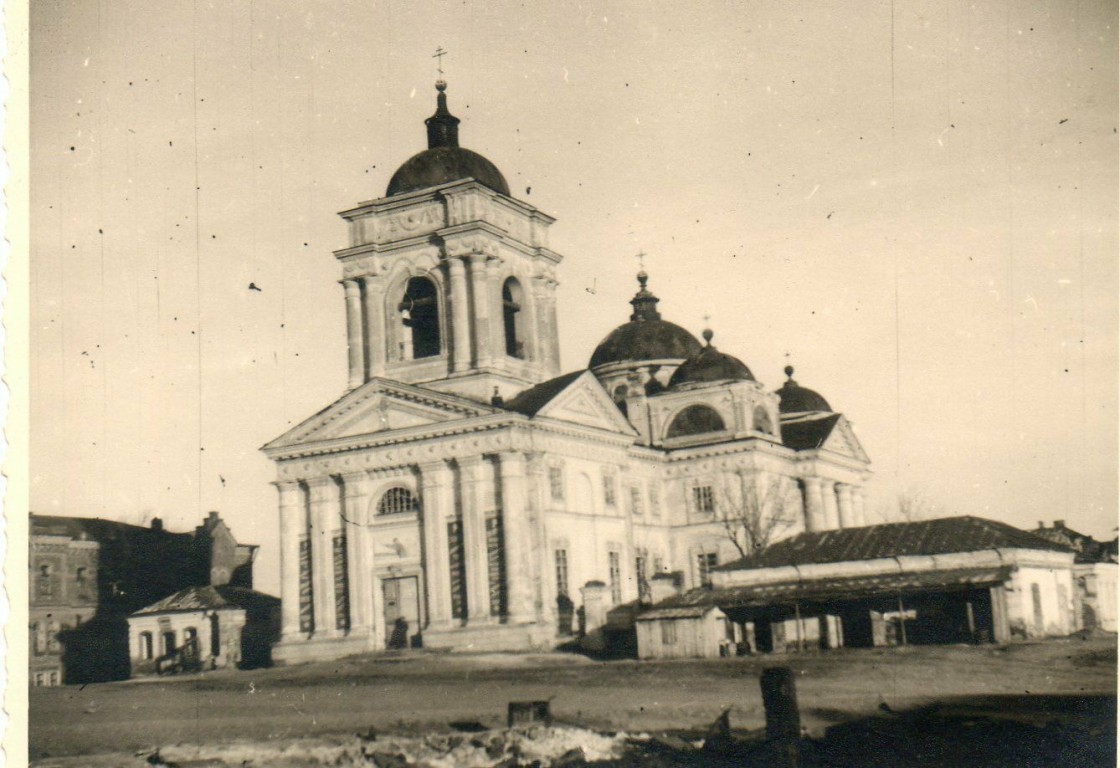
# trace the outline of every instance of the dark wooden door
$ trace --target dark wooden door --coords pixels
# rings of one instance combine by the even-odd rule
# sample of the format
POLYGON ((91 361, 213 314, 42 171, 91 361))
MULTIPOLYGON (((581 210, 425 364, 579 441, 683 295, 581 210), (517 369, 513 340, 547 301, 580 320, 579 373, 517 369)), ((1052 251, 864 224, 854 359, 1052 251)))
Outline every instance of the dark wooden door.
POLYGON ((405 648, 415 644, 414 639, 418 635, 420 628, 419 593, 417 576, 386 579, 382 581, 384 604, 384 617, 387 636, 387 647, 392 648, 405 648))

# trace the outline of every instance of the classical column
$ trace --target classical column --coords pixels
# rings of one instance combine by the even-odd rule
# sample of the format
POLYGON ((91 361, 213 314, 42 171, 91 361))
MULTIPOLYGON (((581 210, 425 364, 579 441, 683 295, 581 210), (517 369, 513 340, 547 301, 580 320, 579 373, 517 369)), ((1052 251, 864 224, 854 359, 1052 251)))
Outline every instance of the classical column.
POLYGON ((510 621, 514 623, 531 622, 534 618, 534 604, 529 561, 530 555, 528 510, 526 506, 525 465, 524 455, 517 452, 504 452, 499 454, 501 481, 501 509, 506 581, 507 606, 510 621))
POLYGON ((501 273, 501 261, 495 258, 488 261, 486 267, 491 305, 491 315, 490 332, 492 356, 492 361, 502 362, 506 355, 501 273))
POLYGON ((369 636, 372 628, 371 569, 372 539, 367 512, 369 504, 370 480, 364 471, 343 474, 343 505, 346 529, 350 622, 350 634, 354 636, 369 636))
POLYGON ((470 369, 470 324, 469 303, 465 267, 461 258, 448 257, 448 266, 450 277, 451 299, 452 351, 453 369, 456 373, 470 369))
POLYGON ((554 375, 559 371, 560 357, 559 339, 556 306, 557 302, 556 297, 557 281, 550 279, 547 283, 547 292, 545 306, 543 314, 546 319, 547 328, 541 334, 539 343, 548 349, 547 359, 546 370, 554 375))
POLYGON ((453 516, 452 472, 443 460, 419 465, 423 535, 424 577, 427 599, 429 625, 445 626, 451 622, 450 577, 449 555, 447 543, 447 524, 453 516))
POLYGON ((548 540, 543 511, 545 507, 544 498, 546 483, 544 457, 540 452, 529 452, 527 456, 528 513, 529 547, 531 570, 529 575, 536 617, 541 622, 554 614, 556 604, 555 583, 552 554, 548 540))
POLYGON ((336 635, 335 590, 333 568, 333 552, 332 541, 338 520, 339 502, 338 487, 332 477, 322 477, 309 480, 311 515, 311 546, 315 636, 320 637, 336 635))
POLYGON ((805 527, 807 532, 815 532, 827 529, 824 508, 824 501, 822 493, 822 487, 823 481, 819 478, 803 478, 803 483, 805 498, 805 527))
POLYGON ((488 560, 484 510, 479 503, 478 492, 482 466, 482 459, 476 456, 458 459, 460 474, 460 496, 462 503, 463 543, 467 588, 468 619, 487 618, 490 614, 488 560))
POLYGON ((853 504, 853 499, 852 486, 845 484, 837 484, 837 491, 839 528, 846 528, 856 527, 858 524, 855 520, 853 504))
MULTIPOLYGON (((474 352, 477 367, 488 367, 493 359, 492 338, 490 332, 491 316, 491 302, 489 298, 486 268, 487 258, 486 254, 474 253, 469 256, 471 289, 473 300, 474 352)), ((494 322, 501 321, 499 316, 494 322)))
POLYGON ((825 528, 828 530, 834 530, 840 528, 836 489, 836 482, 825 480, 821 489, 824 501, 824 506, 825 528))
POLYGON ((294 481, 281 481, 273 483, 279 492, 281 593, 281 638, 286 641, 300 636, 300 582, 299 557, 300 539, 304 535, 306 522, 304 514, 303 495, 298 483, 294 481))
POLYGON ((348 385, 351 390, 363 384, 365 374, 364 367, 364 351, 362 347, 362 319, 360 287, 355 279, 346 279, 341 281, 344 287, 346 307, 349 371, 348 385))
POLYGON ((364 337, 368 377, 383 375, 385 369, 387 344, 385 324, 384 288, 379 279, 373 276, 362 277, 363 289, 365 332, 364 337))
POLYGON ((867 521, 865 511, 865 489, 862 487, 853 487, 853 515, 856 526, 867 526, 867 521))

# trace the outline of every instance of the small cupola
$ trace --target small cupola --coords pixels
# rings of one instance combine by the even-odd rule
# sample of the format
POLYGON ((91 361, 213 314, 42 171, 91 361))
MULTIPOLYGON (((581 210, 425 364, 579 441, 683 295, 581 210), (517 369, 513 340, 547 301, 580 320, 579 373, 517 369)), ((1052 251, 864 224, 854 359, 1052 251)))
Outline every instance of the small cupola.
POLYGON ((678 367, 668 383, 671 388, 730 381, 756 381, 752 373, 742 361, 731 355, 721 352, 712 345, 713 331, 705 328, 702 335, 706 343, 699 353, 687 360, 678 367))

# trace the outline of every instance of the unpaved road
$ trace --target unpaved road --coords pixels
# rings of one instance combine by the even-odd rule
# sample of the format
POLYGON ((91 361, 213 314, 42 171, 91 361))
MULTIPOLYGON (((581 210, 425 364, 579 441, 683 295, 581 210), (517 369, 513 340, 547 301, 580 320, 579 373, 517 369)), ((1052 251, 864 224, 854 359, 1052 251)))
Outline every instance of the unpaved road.
MULTIPOLYGON (((595 662, 567 655, 430 655, 371 657, 247 672, 215 672, 196 677, 31 690, 29 741, 32 759, 63 755, 121 754, 172 744, 206 744, 245 739, 272 740, 364 732, 371 726, 382 732, 417 733, 444 728, 452 721, 477 721, 489 727, 502 726, 509 700, 550 699, 557 720, 595 728, 650 731, 703 726, 728 706, 736 728, 758 728, 765 724, 757 680, 763 667, 782 663, 796 669, 803 723, 812 735, 821 735, 828 726, 855 721, 888 709, 901 713, 934 703, 997 697, 1044 701, 1052 695, 1116 697, 1116 637, 1011 645, 839 650, 826 653, 701 661, 649 662, 595 662)), ((1031 715, 1031 706, 1018 707, 1027 714, 1009 716, 1043 721, 1055 714, 1031 715)))

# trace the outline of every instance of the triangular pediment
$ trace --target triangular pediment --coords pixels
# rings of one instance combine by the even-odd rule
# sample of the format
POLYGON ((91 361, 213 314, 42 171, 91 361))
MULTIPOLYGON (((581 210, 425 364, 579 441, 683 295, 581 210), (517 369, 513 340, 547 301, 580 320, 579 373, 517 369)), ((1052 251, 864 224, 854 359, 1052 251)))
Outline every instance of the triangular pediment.
POLYGON ((341 438, 362 436, 416 427, 421 427, 492 414, 496 409, 457 396, 379 379, 374 379, 348 393, 337 401, 266 445, 265 449, 278 448, 341 438))
POLYGON ((636 434, 633 428, 614 403, 593 374, 585 372, 558 393, 536 413, 536 417, 566 422, 629 435, 636 434))
POLYGON ((850 422, 841 415, 836 424, 822 446, 823 449, 864 462, 870 461, 855 434, 850 422))

